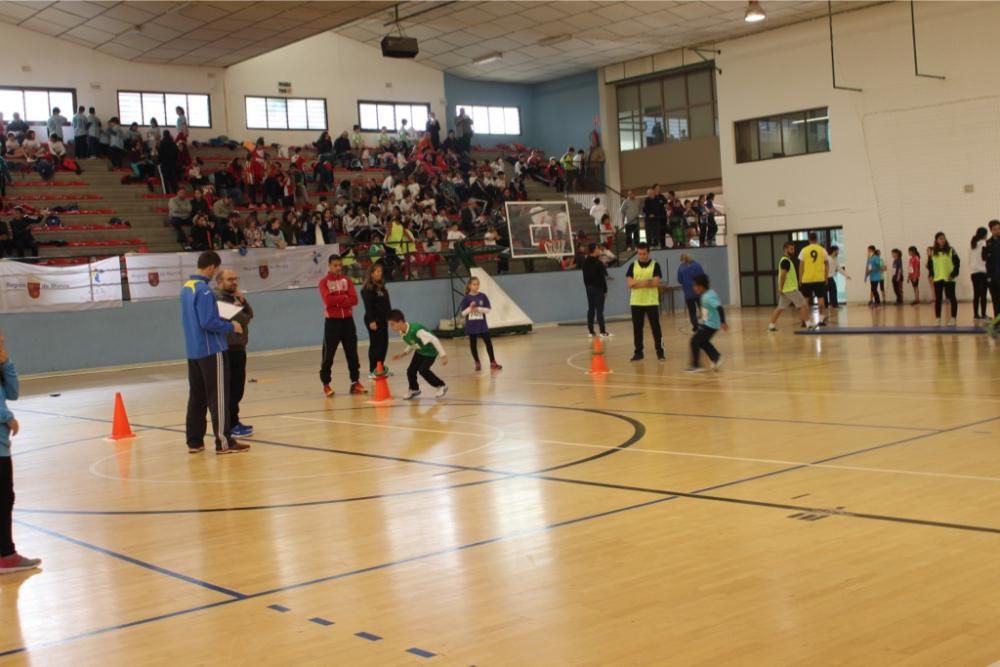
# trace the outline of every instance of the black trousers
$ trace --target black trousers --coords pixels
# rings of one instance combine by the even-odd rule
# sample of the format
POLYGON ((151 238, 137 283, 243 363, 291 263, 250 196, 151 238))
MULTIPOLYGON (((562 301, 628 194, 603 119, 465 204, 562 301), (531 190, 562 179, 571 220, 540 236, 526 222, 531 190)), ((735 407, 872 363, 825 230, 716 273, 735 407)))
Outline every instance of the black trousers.
POLYGON ((984 272, 970 274, 973 286, 973 299, 974 317, 977 319, 981 318, 986 319, 986 314, 987 292, 988 288, 987 283, 987 274, 984 272))
POLYGON ((957 317, 958 307, 955 282, 949 281, 937 281, 933 283, 935 295, 935 317, 940 319, 944 297, 947 297, 951 306, 950 313, 952 318, 957 317))
POLYGON ((374 373, 378 362, 385 362, 387 354, 389 342, 388 326, 386 322, 379 321, 377 324, 377 329, 373 331, 369 328, 369 345, 368 354, 370 373, 374 373))
POLYGON ((418 374, 429 384, 433 387, 438 388, 446 384, 430 370, 436 360, 436 357, 430 357, 414 353, 406 372, 409 388, 412 392, 420 389, 417 380, 418 374))
POLYGON ((15 233, 12 237, 11 245, 19 257, 24 257, 27 250, 32 256, 37 257, 39 253, 38 243, 31 233, 23 234, 19 234, 15 233))
POLYGON ((881 304, 881 299, 879 290, 879 286, 884 282, 882 281, 870 281, 870 291, 873 303, 877 305, 881 304))
POLYGON ((898 277, 898 278, 894 276, 891 280, 897 306, 903 304, 903 280, 902 276, 898 277))
POLYGON ((717 362, 721 355, 710 341, 718 330, 702 325, 698 329, 691 338, 690 343, 692 358, 692 367, 697 368, 699 364, 700 353, 703 349, 713 363, 717 362))
POLYGON ((234 426, 240 423, 239 414, 239 407, 245 392, 247 356, 245 348, 229 349, 227 353, 229 368, 229 400, 231 425, 234 426))
POLYGON ((832 308, 838 308, 839 306, 838 288, 834 277, 828 278, 826 290, 827 292, 827 305, 832 308))
POLYGON ((487 353, 491 363, 495 363, 494 349, 493 348, 490 334, 487 332, 480 334, 469 334, 470 351, 474 360, 477 364, 479 363, 478 346, 479 338, 484 341, 487 353))
POLYGON ((662 340, 662 335, 659 318, 659 306, 631 306, 633 328, 635 356, 643 356, 644 344, 643 338, 644 320, 648 319, 650 324, 655 348, 658 356, 664 355, 662 340))
POLYGON ((993 306, 994 317, 1000 317, 1000 276, 999 276, 989 281, 989 289, 993 306))
POLYGON ((229 390, 229 360, 226 352, 220 352, 213 355, 197 359, 188 359, 189 396, 187 408, 186 429, 186 440, 188 447, 203 447, 203 439, 206 433, 206 410, 210 413, 216 449, 228 449, 230 444, 230 431, 232 424, 230 415, 229 390))
POLYGON ((639 222, 631 222, 624 226, 626 245, 631 248, 637 246, 639 242, 639 222))
POLYGON ((343 345, 348 367, 351 383, 360 382, 360 367, 357 346, 357 332, 353 318, 326 318, 324 326, 324 339, 322 351, 322 361, 319 373, 321 382, 325 385, 331 384, 332 376, 332 366, 338 346, 343 345))
POLYGON ((646 219, 646 242, 651 246, 665 247, 666 223, 666 219, 658 217, 651 217, 646 219))
POLYGON ((694 298, 692 299, 685 299, 685 302, 691 324, 694 331, 698 330, 698 311, 700 299, 698 298, 694 298))
POLYGON ((12 533, 12 514, 15 497, 13 482, 12 457, 0 457, 0 556, 4 557, 13 555, 16 551, 12 533))
POLYGON ((606 292, 599 287, 587 286, 586 291, 588 307, 587 316, 587 323, 589 334, 595 334, 594 328, 595 318, 599 328, 599 333, 606 333, 606 329, 604 315, 604 309, 606 297, 606 292))
POLYGON ((87 135, 74 136, 74 156, 78 159, 83 159, 88 157, 88 152, 89 144, 87 135))

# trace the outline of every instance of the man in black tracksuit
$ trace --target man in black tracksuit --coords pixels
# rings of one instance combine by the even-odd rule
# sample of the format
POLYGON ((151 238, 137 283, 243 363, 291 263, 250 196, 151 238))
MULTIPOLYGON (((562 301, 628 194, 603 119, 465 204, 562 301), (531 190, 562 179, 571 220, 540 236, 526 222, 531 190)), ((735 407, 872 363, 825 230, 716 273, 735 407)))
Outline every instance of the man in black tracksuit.
POLYGON ((252 308, 246 299, 246 295, 239 290, 239 277, 237 271, 230 269, 224 269, 217 275, 218 287, 216 294, 219 301, 242 306, 242 311, 233 317, 231 321, 238 322, 242 328, 242 333, 230 333, 227 338, 228 346, 227 354, 229 365, 229 393, 228 397, 230 408, 231 432, 234 437, 244 437, 252 435, 254 427, 242 423, 239 418, 239 405, 245 393, 248 333, 249 324, 254 315, 252 308))
POLYGON ((993 305, 994 318, 1000 317, 1000 221, 992 220, 989 224, 990 237, 987 241, 984 251, 984 257, 986 263, 990 294, 993 305))
POLYGON ((667 208, 667 200, 661 193, 658 185, 654 185, 647 195, 643 205, 643 212, 646 224, 646 243, 651 247, 665 247, 667 208))
POLYGON ((595 316, 599 329, 600 336, 608 336, 605 325, 604 308, 607 292, 607 269, 598 257, 598 248, 596 243, 590 242, 587 248, 587 257, 583 260, 581 268, 586 291, 588 307, 587 316, 587 325, 590 336, 594 336, 595 316))

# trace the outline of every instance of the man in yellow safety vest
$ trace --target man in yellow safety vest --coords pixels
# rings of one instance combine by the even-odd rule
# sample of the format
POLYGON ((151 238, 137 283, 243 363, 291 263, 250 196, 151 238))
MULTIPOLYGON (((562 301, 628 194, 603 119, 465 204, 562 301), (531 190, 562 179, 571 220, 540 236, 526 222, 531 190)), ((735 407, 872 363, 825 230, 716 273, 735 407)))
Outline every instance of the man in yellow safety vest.
POLYGON ((626 274, 628 287, 630 291, 630 302, 633 326, 634 342, 634 354, 630 361, 641 361, 644 357, 644 343, 643 339, 644 319, 649 319, 658 360, 662 363, 665 359, 659 316, 659 285, 663 274, 657 262, 651 258, 648 244, 641 242, 638 246, 637 259, 629 267, 626 274))

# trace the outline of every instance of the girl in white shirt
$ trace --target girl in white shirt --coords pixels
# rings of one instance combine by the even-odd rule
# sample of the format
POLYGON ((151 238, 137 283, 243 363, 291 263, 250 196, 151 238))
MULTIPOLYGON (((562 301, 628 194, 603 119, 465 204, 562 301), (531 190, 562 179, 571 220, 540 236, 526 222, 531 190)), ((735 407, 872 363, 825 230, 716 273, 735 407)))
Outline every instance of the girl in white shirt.
POLYGON ((986 315, 987 295, 987 268, 983 253, 988 235, 988 230, 984 227, 979 227, 972 238, 968 262, 969 269, 973 286, 973 297, 974 321, 991 319, 986 315))

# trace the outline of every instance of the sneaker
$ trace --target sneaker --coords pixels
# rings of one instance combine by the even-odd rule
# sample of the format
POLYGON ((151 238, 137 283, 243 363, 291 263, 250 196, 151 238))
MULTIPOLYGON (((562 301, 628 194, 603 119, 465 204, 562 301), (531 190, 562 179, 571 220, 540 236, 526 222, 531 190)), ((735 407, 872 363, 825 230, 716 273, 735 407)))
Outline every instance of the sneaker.
POLYGON ((829 325, 828 318, 824 318, 816 324, 816 327, 824 327, 829 325))
POLYGON ((592 339, 596 335, 592 332, 588 333, 588 338, 592 339))
POLYGON ((4 557, 0 557, 0 574, 5 574, 29 570, 37 568, 41 565, 41 559, 35 559, 27 558, 17 553, 4 557))
POLYGON ((705 369, 700 367, 689 367, 684 370, 684 372, 690 374, 701 373, 705 371, 705 369))
POLYGON ((476 372, 481 371, 481 363, 477 361, 476 360, 474 369, 476 372))
POLYGON ((420 396, 421 392, 418 388, 418 390, 409 390, 405 396, 404 395, 404 400, 412 400, 420 396))
POLYGON ((600 335, 603 338, 607 338, 612 337, 615 335, 613 333, 607 332, 601 332, 600 335))
POLYGON ((779 331, 778 330, 777 326, 773 324, 769 324, 767 331, 770 333, 776 333, 779 331))
POLYGON ((216 446, 216 455, 222 455, 249 452, 250 446, 239 442, 231 438, 229 447, 225 449, 216 446))
POLYGON ((193 446, 189 445, 188 448, 189 454, 194 454, 203 452, 205 449, 204 445, 199 445, 193 446))
POLYGON ((355 395, 359 395, 368 393, 367 389, 359 382, 354 382, 351 386, 350 390, 350 394, 355 395))
POLYGON ((657 358, 658 362, 663 363, 665 362, 666 358, 664 353, 662 352, 661 352, 657 354, 657 358))
POLYGON ((495 361, 490 363, 490 366, 491 370, 502 370, 503 367, 495 361))
POLYGON ((448 391, 447 385, 444 385, 437 389, 436 396, 437 399, 441 399, 445 397, 448 391))
POLYGON ((333 396, 335 392, 334 391, 330 385, 327 384, 323 386, 323 391, 324 395, 328 398, 333 396))
POLYGON ((941 318, 936 318, 936 325, 937 327, 941 327, 942 326, 942 322, 941 318))
POLYGON ((723 363, 723 359, 720 355, 719 359, 711 364, 712 371, 718 372, 720 371, 723 363))
POLYGON ((644 358, 644 356, 640 354, 635 354, 637 355, 633 355, 633 357, 629 360, 632 362, 642 361, 644 358))
POLYGON ((247 437, 253 435, 253 427, 241 423, 237 423, 231 430, 231 435, 235 437, 247 437))

